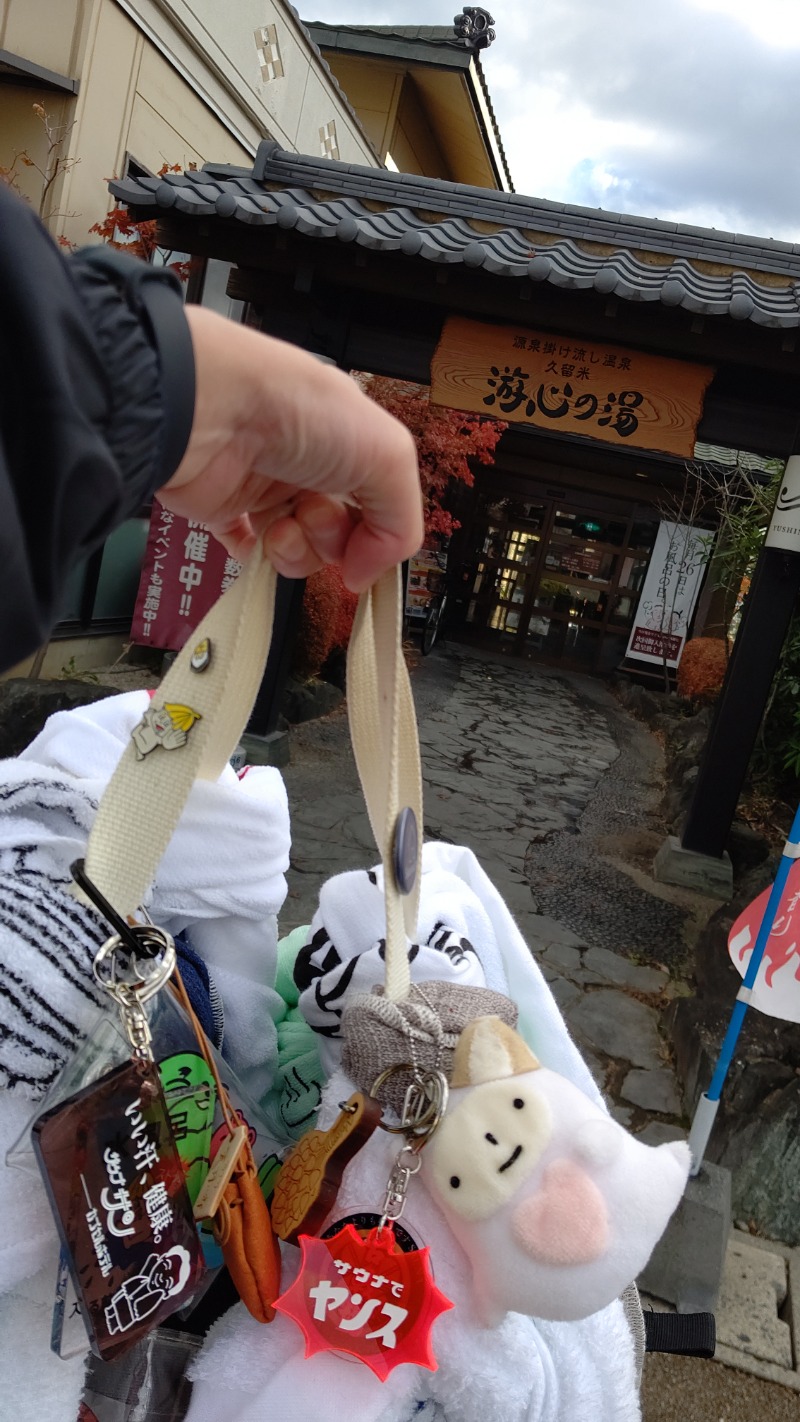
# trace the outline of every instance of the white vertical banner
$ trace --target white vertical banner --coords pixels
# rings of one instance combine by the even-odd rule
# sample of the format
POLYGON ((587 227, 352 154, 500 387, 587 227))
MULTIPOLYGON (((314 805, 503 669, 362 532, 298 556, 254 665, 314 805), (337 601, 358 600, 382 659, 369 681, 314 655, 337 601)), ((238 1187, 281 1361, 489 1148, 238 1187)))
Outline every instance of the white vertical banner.
POLYGON ((765 541, 765 546, 790 550, 795 552, 800 551, 800 457, 793 455, 788 460, 781 482, 781 486, 765 541))
POLYGON ((663 520, 660 525, 643 586, 626 654, 630 658, 677 667, 683 649, 705 566, 709 556, 713 536, 710 531, 663 520))

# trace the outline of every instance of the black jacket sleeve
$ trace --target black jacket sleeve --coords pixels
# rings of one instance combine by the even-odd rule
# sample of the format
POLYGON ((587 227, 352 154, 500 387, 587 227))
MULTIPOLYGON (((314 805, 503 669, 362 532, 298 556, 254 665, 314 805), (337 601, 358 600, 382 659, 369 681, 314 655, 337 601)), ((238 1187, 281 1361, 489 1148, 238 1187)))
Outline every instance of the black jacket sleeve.
POLYGON ((194 411, 194 364, 189 329, 183 312, 180 287, 174 275, 97 246, 65 259, 30 209, 0 183, 0 654, 0 669, 6 669, 41 645, 56 619, 66 578, 76 563, 171 476, 185 451, 194 411))

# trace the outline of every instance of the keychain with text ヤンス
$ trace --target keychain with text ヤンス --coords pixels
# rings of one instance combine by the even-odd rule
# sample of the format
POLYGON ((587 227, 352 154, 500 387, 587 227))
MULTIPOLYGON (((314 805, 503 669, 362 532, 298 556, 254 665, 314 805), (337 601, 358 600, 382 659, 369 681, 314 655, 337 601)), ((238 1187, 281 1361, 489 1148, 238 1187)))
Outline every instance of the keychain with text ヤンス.
POLYGON ((406 1097, 406 1105, 398 1131, 407 1137, 391 1169, 381 1214, 348 1217, 330 1226, 321 1238, 300 1234, 302 1261, 298 1279, 276 1303, 276 1309, 295 1320, 305 1336, 307 1358, 320 1351, 342 1352, 363 1361, 382 1381, 401 1363, 414 1363, 435 1371, 437 1365, 431 1342, 431 1329, 439 1315, 454 1307, 433 1281, 428 1247, 420 1249, 404 1230, 402 1243, 397 1239, 409 1185, 420 1166, 420 1151, 441 1120, 447 1102, 447 1082, 441 1072, 426 1072, 414 1077, 406 1097))

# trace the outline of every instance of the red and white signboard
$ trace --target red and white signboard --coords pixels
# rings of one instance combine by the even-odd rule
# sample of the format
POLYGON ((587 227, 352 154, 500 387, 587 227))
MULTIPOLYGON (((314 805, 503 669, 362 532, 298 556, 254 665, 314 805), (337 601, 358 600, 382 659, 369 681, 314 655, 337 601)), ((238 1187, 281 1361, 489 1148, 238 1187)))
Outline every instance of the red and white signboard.
MULTIPOLYGON (((768 1015, 788 1021, 800 1023, 800 861, 796 861, 791 867, 755 983, 751 1005, 768 1015)), ((729 954, 738 972, 745 977, 771 890, 769 886, 746 908, 733 924, 728 939, 729 954)))
POLYGON ((170 650, 180 650, 192 632, 220 595, 238 576, 241 565, 231 557, 203 524, 188 520, 167 510, 154 499, 145 554, 131 630, 132 640, 137 643, 170 650))
POLYGON ((626 657, 677 667, 682 652, 710 549, 711 536, 708 531, 663 520, 660 525, 642 590, 627 650, 626 657))

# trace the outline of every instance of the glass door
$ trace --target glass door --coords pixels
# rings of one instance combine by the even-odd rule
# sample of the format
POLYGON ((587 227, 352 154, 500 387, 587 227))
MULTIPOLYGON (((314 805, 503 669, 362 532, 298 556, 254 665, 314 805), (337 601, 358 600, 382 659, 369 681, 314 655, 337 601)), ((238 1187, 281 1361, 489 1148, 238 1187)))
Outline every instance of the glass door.
POLYGON ((477 546, 473 548, 471 563, 473 568, 471 590, 466 613, 466 624, 495 641, 504 642, 517 637, 526 625, 526 616, 537 581, 550 510, 548 502, 505 498, 492 500, 488 498, 477 522, 477 546))
POLYGON ((564 507, 555 509, 552 525, 541 562, 541 574, 527 610, 526 639, 529 651, 539 651, 550 659, 590 671, 610 671, 623 657, 658 522, 637 523, 622 515, 609 515, 585 509, 564 507))

